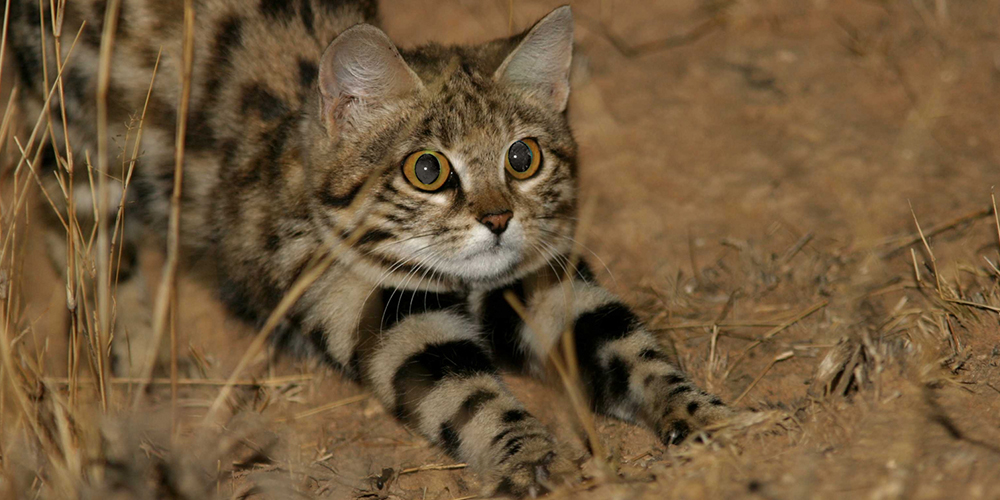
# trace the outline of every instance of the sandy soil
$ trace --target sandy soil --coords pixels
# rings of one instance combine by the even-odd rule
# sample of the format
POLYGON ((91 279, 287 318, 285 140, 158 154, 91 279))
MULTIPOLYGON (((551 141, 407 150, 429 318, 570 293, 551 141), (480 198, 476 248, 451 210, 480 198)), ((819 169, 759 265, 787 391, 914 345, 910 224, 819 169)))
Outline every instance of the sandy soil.
MULTIPOLYGON (((596 419, 610 457, 587 458, 573 416, 558 390, 511 377, 514 390, 582 456, 587 482, 555 495, 571 498, 1000 498, 1000 272, 990 267, 1000 259, 1000 228, 991 212, 991 186, 1000 182, 1000 137, 994 128, 1000 102, 1000 1, 661 0, 640 2, 590 0, 572 3, 579 22, 570 115, 582 152, 580 175, 594 221, 581 237, 594 255, 585 256, 604 272, 599 279, 634 305, 676 347, 679 359, 700 383, 753 414, 702 442, 665 448, 644 430, 613 420, 596 419), (928 237, 926 247, 916 235, 915 218, 928 237), (605 458, 615 473, 600 472, 605 458)), ((453 464, 447 457, 398 425, 356 386, 309 362, 284 359, 257 363, 249 373, 271 384, 239 389, 233 407, 258 416, 248 425, 257 459, 225 457, 209 464, 223 499, 254 485, 301 492, 303 498, 384 498, 453 499, 477 493, 475 475, 456 468, 422 466, 453 464)), ((557 1, 415 1, 382 5, 385 29, 400 44, 484 41, 530 25, 557 1)), ((180 287, 182 355, 198 358, 205 378, 225 378, 247 346, 253 330, 224 315, 207 288, 187 274, 180 287)), ((38 241, 28 246, 27 317, 36 346, 49 342, 47 374, 64 375, 63 289, 39 259, 38 241)), ((183 386, 180 394, 182 430, 197 422, 219 390, 215 386, 183 386)), ((169 422, 168 389, 158 385, 148 414, 169 422)), ((159 270, 160 257, 144 255, 146 268, 159 270)))

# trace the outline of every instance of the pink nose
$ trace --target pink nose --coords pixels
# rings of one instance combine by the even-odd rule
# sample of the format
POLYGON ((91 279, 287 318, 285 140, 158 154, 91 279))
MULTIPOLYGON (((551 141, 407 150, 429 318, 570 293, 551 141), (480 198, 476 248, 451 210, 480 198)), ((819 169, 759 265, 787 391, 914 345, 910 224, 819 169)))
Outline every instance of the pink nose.
POLYGON ((513 214, 510 210, 485 215, 480 218, 480 222, 489 228, 493 233, 498 235, 502 233, 506 230, 509 221, 513 215, 513 214))

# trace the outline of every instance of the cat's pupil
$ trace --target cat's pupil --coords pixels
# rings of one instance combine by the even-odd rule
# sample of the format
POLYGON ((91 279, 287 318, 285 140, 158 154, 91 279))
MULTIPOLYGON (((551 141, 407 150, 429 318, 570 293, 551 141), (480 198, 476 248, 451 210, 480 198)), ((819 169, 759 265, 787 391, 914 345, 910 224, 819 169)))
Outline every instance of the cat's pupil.
POLYGON ((531 165, 532 159, 532 154, 530 148, 522 141, 517 141, 508 149, 508 161, 511 167, 518 172, 524 172, 528 170, 531 165))
POLYGON ((440 177, 441 167, 439 161, 433 154, 424 154, 417 159, 415 164, 414 171, 416 177, 422 184, 433 184, 440 177))

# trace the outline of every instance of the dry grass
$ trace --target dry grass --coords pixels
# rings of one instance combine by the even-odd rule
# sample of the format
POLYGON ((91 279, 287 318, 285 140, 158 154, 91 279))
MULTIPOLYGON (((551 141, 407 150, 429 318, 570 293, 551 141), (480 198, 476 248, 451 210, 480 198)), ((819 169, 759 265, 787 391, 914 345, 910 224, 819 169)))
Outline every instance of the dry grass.
MULTIPOLYGON (((944 498, 958 496, 996 498, 995 478, 1000 476, 1000 374, 1000 220, 992 193, 974 189, 996 181, 996 160, 1000 155, 987 106, 962 104, 962 88, 945 87, 948 77, 976 83, 996 76, 954 62, 979 57, 979 42, 962 34, 971 30, 995 41, 999 35, 975 22, 1000 9, 998 2, 982 2, 981 11, 944 0, 821 6, 788 0, 703 2, 680 21, 668 15, 683 9, 670 2, 653 2, 659 22, 620 3, 598 0, 579 4, 581 57, 573 114, 585 156, 580 167, 588 198, 577 238, 607 258, 618 279, 601 278, 637 305, 698 381, 750 411, 695 443, 663 448, 641 429, 589 415, 581 398, 570 344, 552 361, 563 387, 557 391, 512 377, 514 390, 584 458, 582 482, 556 491, 552 498, 842 498, 944 498), (810 85, 825 88, 832 105, 805 106, 817 99, 803 89, 810 85), (792 195, 754 180, 762 176, 793 185, 792 195), (662 172, 660 140, 669 142, 671 175, 662 172), (839 213, 826 203, 833 185, 845 199, 839 213), (871 76, 873 90, 835 90, 871 76), (710 127, 729 141, 720 146, 697 132, 710 127), (851 83, 825 67, 855 68, 851 83), (783 61, 794 59, 814 73, 800 74, 783 61), (611 182, 601 175, 609 168, 628 173, 611 182), (961 161, 962 171, 925 167, 961 161), (684 127, 649 116, 653 112, 669 114, 684 127), (676 93, 660 97, 667 81, 678 81, 676 93), (898 163, 879 171, 881 157, 899 157, 898 163), (843 139, 836 134, 852 126, 862 131, 843 139), (843 145, 870 147, 870 157, 843 145), (784 165, 809 164, 808 174, 784 165), (780 151, 768 158, 758 148, 780 151)), ((5 166, 0 180, 0 301, 0 495, 4 498, 474 498, 474 478, 393 422, 366 393, 307 361, 275 360, 265 340, 300 293, 336 258, 336 250, 318 257, 260 331, 245 336, 216 309, 206 313, 179 257, 179 199, 183 179, 176 179, 166 257, 146 255, 144 266, 160 276, 154 315, 157 335, 171 338, 171 376, 118 379, 109 374, 108 348, 116 317, 115 289, 125 203, 108 219, 108 177, 114 155, 105 133, 96 164, 75 165, 72 143, 58 151, 57 191, 47 191, 36 167, 44 147, 53 148, 53 127, 66 127, 65 114, 32 121, 8 103, 0 126, 5 166), (67 251, 64 281, 43 274, 39 246, 40 214, 64 204, 67 251), (93 223, 79 220, 72 187, 85 178, 100 206, 93 223), (202 375, 182 377, 176 366, 179 357, 192 359, 202 375), (198 343, 192 334, 215 329, 219 338, 198 343)), ((549 6, 502 2, 434 6, 443 20, 472 19, 502 36, 549 6)), ((56 74, 42 75, 50 97, 64 94, 61 60, 56 74)), ((120 151, 125 190, 140 150, 120 151)), ((192 1, 185 1, 186 65, 191 65, 192 1)), ((406 33, 409 16, 386 14, 390 34, 406 33)), ((1 60, 0 77, 12 104, 20 92, 1 60)), ((108 67, 104 56, 98 106, 105 110, 108 67)), ((137 145, 146 111, 139 110, 129 134, 137 145)), ((103 45, 110 51, 115 16, 109 14, 103 45)), ((177 144, 177 173, 183 161, 183 144, 177 144)))

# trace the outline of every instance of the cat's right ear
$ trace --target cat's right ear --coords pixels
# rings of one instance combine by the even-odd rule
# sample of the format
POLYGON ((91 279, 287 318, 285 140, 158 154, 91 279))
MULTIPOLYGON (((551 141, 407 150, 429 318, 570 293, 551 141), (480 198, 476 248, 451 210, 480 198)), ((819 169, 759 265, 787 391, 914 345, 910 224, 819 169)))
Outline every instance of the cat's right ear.
POLYGON ((410 69, 386 34, 376 27, 365 24, 360 24, 347 29, 331 42, 321 58, 318 77, 321 103, 320 111, 324 126, 331 135, 335 135, 346 126, 355 126, 365 120, 367 114, 378 110, 391 100, 422 89, 423 85, 418 76, 410 69))
POLYGON ((567 5, 555 9, 535 24, 524 36, 518 45, 503 62, 495 73, 494 79, 522 88, 559 112, 565 111, 570 91, 569 80, 573 43, 573 18, 571 8, 567 5))

